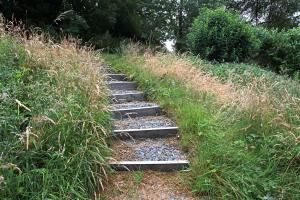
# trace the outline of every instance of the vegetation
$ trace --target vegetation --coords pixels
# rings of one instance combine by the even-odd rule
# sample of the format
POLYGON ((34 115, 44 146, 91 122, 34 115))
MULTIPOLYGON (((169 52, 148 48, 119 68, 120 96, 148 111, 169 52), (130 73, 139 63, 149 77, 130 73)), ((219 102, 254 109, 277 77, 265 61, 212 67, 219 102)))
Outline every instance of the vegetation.
MULTIPOLYGON (((190 174, 186 179, 192 190, 200 196, 211 196, 216 199, 300 199, 300 99, 299 83, 300 55, 299 1, 217 0, 109 0, 45 0, 41 1, 1 0, 0 13, 6 18, 0 25, 0 199, 89 199, 102 187, 107 175, 107 157, 111 154, 105 139, 109 136, 110 126, 106 90, 101 74, 97 73, 97 66, 101 61, 101 55, 85 45, 121 54, 105 54, 106 61, 118 70, 127 73, 138 82, 150 100, 159 101, 181 128, 181 143, 183 148, 190 152, 192 164, 190 174), (167 40, 173 40, 176 51, 186 54, 179 55, 155 52, 136 45, 123 46, 130 41, 137 41, 159 50, 167 40), (26 30, 16 26, 24 23, 26 30)), ((140 183, 144 174, 139 171, 133 175, 135 183, 140 183)))
POLYGON ((291 75, 300 70, 300 54, 299 56, 300 48, 299 42, 300 40, 300 28, 291 29, 287 31, 269 30, 262 27, 253 27, 244 20, 240 18, 237 14, 228 12, 221 8, 214 10, 207 9, 201 10, 200 14, 193 23, 189 33, 187 35, 187 43, 189 48, 194 55, 198 55, 202 58, 208 60, 212 60, 220 62, 232 62, 253 61, 278 73, 287 73, 291 75))
POLYGON ((288 1, 282 0, 271 1, 263 0, 258 1, 254 0, 236 0, 232 1, 228 1, 227 6, 228 7, 238 11, 243 15, 247 15, 249 20, 257 25, 262 25, 269 28, 276 28, 281 30, 283 29, 287 29, 299 26, 299 22, 300 17, 299 13, 300 3, 298 0, 292 0, 288 1))
POLYGON ((296 28, 286 31, 268 30, 263 28, 259 28, 255 30, 257 36, 261 42, 261 46, 258 55, 255 59, 260 65, 267 66, 276 72, 283 72, 289 74, 293 74, 300 71, 300 42, 299 44, 300 38, 300 28, 296 28))
POLYGON ((141 88, 146 91, 149 98, 155 101, 159 101, 168 112, 179 125, 181 134, 181 145, 191 153, 191 176, 186 178, 192 190, 200 196, 210 196, 215 199, 300 199, 299 139, 300 135, 299 128, 300 121, 299 117, 300 100, 299 81, 280 76, 253 65, 229 64, 213 64, 207 63, 194 57, 180 56, 168 54, 150 52, 135 45, 124 49, 122 55, 105 55, 105 59, 116 69, 125 72, 138 82, 141 88))
POLYGON ((105 140, 109 133, 109 115, 106 108, 107 103, 105 89, 102 78, 95 72, 100 62, 88 48, 80 47, 78 42, 74 40, 64 40, 59 44, 55 44, 44 35, 36 34, 27 39, 21 37, 20 29, 14 29, 12 33, 6 33, 1 25, 0 34, 0 156, 0 199, 88 199, 101 188, 106 176, 107 164, 106 159, 110 151, 105 140))
POLYGON ((188 35, 187 36, 187 42, 193 54, 199 55, 203 58, 209 60, 214 60, 224 62, 230 62, 243 61, 253 55, 258 47, 258 41, 255 37, 252 28, 249 24, 244 21, 240 19, 238 15, 233 13, 227 12, 223 9, 212 10, 206 9, 200 11, 200 15, 195 19, 188 35))

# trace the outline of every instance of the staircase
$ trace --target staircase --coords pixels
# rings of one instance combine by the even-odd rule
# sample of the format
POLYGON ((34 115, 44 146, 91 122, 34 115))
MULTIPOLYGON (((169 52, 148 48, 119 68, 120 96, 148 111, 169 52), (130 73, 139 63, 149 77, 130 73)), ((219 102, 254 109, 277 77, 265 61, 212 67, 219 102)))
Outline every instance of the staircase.
POLYGON ((189 163, 186 159, 186 155, 181 151, 177 141, 178 128, 175 123, 163 115, 163 112, 159 105, 146 101, 143 92, 137 90, 137 84, 129 81, 125 75, 113 73, 109 68, 104 69, 106 78, 110 91, 111 104, 110 109, 113 115, 114 123, 114 130, 113 132, 114 140, 112 148, 115 152, 114 159, 110 161, 110 166, 114 169, 119 171, 146 170, 161 171, 165 172, 182 170, 187 168, 189 163))

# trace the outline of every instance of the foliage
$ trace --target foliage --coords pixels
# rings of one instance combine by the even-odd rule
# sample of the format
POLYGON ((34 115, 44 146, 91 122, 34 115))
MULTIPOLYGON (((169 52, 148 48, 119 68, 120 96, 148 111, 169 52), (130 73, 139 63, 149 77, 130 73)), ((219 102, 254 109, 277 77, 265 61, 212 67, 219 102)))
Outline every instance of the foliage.
POLYGON ((246 60, 255 53, 257 48, 259 44, 254 35, 252 27, 241 19, 239 17, 237 14, 228 12, 221 8, 214 10, 204 9, 200 11, 200 15, 195 19, 188 35, 187 36, 187 43, 192 53, 198 55, 202 58, 210 60, 222 61, 231 62, 242 61, 246 60))
POLYGON ((190 177, 185 177, 193 190, 199 197, 208 196, 213 199, 300 199, 299 139, 300 135, 299 128, 300 121, 299 117, 300 105, 299 80, 293 80, 262 69, 256 66, 235 64, 207 64, 195 57, 190 57, 151 53, 143 55, 137 52, 146 52, 126 47, 126 51, 121 55, 106 55, 105 58, 118 70, 125 72, 136 80, 152 100, 159 101, 168 112, 176 121, 180 128, 182 145, 192 153, 191 159, 192 163, 190 177), (233 86, 232 90, 228 95, 230 101, 221 102, 217 101, 219 92, 211 93, 218 88, 212 87, 218 78, 222 78, 223 85, 217 84, 221 91, 227 87, 227 81, 233 86), (188 72, 207 82, 200 87, 193 87, 193 80, 185 79, 190 75, 182 72, 188 72), (210 79, 208 73, 212 73, 218 76, 210 79), (167 67, 169 73, 163 73, 167 67))
POLYGON ((256 28, 256 36, 260 39, 261 43, 261 47, 259 51, 258 57, 256 59, 259 64, 266 66, 277 72, 284 72, 290 74, 292 74, 296 72, 300 72, 300 28, 296 28, 285 31, 269 30, 262 28, 256 28))
POLYGON ((105 93, 99 92, 105 89, 102 80, 95 72, 95 68, 91 63, 96 60, 85 47, 79 48, 75 41, 65 40, 58 44, 54 44, 41 35, 32 37, 28 40, 17 36, 10 36, 1 29, 0 48, 0 150, 1 157, 0 162, 0 199, 90 199, 91 195, 99 189, 105 179, 107 167, 106 158, 110 152, 105 140, 109 126, 109 115, 105 108, 106 100, 105 93))
POLYGON ((65 34, 78 35, 83 34, 83 32, 88 30, 89 28, 89 27, 86 21, 82 16, 78 15, 72 10, 68 10, 60 14, 54 21, 56 24, 60 26, 65 34))
MULTIPOLYGON (((53 1, 46 0, 42 2, 34 0, 29 3, 19 0, 14 1, 7 0, 3 1, 0 1, 0 8, 4 15, 8 20, 12 20, 13 17, 16 20, 21 20, 28 27, 37 26, 46 30, 50 30, 50 33, 53 33, 53 29, 57 34, 71 34, 76 37, 79 36, 87 42, 88 41, 95 36, 102 36, 108 32, 113 38, 133 38, 140 39, 142 38, 141 17, 138 13, 138 8, 140 0, 128 0, 124 1, 118 0, 105 1, 99 0, 89 0, 85 1, 79 0, 57 0, 53 1)), ((108 46, 100 46, 102 48, 108 46)))
POLYGON ((300 2, 297 0, 289 0, 291 1, 279 0, 272 1, 262 0, 259 1, 255 0, 234 0, 227 2, 227 7, 232 8, 238 11, 243 15, 249 16, 251 22, 253 22, 257 25, 261 24, 268 28, 287 29, 299 26, 299 20, 300 2))

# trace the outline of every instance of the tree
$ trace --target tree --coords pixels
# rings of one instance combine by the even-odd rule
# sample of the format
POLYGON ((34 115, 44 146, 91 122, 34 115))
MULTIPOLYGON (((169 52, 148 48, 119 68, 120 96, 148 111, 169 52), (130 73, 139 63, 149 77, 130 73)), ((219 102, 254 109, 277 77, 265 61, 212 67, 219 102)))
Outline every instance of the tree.
POLYGON ((1 1, 0 2, 0 9, 4 16, 5 17, 10 20, 13 18, 17 20, 23 20, 24 23, 28 25, 41 26, 45 25, 46 24, 52 24, 54 19, 59 15, 60 9, 62 5, 62 0, 32 0, 28 1, 18 0, 11 1, 13 0, 3 0, 1 1))
POLYGON ((225 4, 226 0, 214 0, 216 1, 210 0, 177 0, 177 5, 175 9, 177 10, 177 20, 175 29, 176 41, 176 49, 180 51, 181 50, 185 50, 185 37, 187 34, 189 28, 193 22, 193 21, 199 14, 199 10, 202 8, 216 8, 221 6, 225 4))
POLYGON ((160 0, 142 0, 139 4, 139 14, 142 19, 142 39, 145 41, 149 41, 150 43, 159 44, 169 39, 174 39, 174 31, 176 15, 176 10, 175 8, 177 0, 168 0, 164 1, 160 0))
POLYGON ((243 15, 251 21, 257 25, 262 24, 269 28, 287 29, 298 26, 299 24, 300 0, 288 0, 290 1, 284 0, 234 0, 229 2, 228 2, 227 6, 234 9, 239 11, 243 15))

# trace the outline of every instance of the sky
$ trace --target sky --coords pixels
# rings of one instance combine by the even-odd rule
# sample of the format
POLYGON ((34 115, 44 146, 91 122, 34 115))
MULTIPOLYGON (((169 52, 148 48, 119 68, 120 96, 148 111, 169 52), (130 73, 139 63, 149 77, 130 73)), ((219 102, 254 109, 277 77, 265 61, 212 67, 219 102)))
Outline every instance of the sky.
POLYGON ((164 42, 165 46, 166 47, 168 51, 173 52, 174 50, 174 46, 173 48, 174 44, 174 40, 168 40, 164 42))

